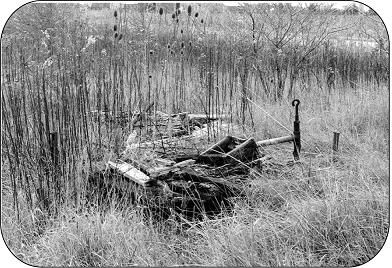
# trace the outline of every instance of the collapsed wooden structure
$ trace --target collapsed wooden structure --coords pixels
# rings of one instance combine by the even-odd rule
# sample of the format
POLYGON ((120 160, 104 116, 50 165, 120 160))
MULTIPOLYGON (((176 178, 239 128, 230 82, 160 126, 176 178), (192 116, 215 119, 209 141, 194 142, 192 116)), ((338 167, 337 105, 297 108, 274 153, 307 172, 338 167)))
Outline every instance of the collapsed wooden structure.
MULTIPOLYGON (((256 141, 252 138, 244 139, 232 136, 226 136, 214 144, 200 152, 198 147, 205 147, 206 142, 199 137, 194 137, 189 133, 153 141, 147 141, 135 144, 126 150, 120 159, 108 162, 107 168, 111 174, 116 174, 124 181, 136 186, 144 199, 144 204, 156 211, 160 210, 160 215, 166 217, 175 211, 189 218, 218 213, 225 209, 230 208, 230 197, 241 195, 251 167, 258 165, 268 158, 260 152, 259 147, 286 142, 294 142, 294 159, 298 160, 301 147, 298 108, 300 100, 295 100, 291 103, 295 108, 294 130, 292 135, 266 140, 256 141), (174 148, 182 148, 181 153, 168 151, 174 148), (142 157, 149 154, 151 157, 142 157)), ((190 125, 202 125, 218 118, 199 115, 190 115, 185 113, 177 116, 186 130, 192 129, 190 125)))

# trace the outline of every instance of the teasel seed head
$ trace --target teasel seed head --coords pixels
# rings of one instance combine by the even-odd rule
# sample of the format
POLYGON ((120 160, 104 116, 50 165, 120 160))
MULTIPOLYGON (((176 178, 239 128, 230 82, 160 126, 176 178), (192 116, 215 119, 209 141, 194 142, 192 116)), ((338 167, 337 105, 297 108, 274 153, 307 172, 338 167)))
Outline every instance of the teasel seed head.
POLYGON ((172 49, 170 53, 171 53, 172 56, 174 53, 174 51, 172 49))
POLYGON ((153 55, 154 51, 152 50, 149 51, 150 55, 153 55))
POLYGON ((114 25, 114 29, 113 27, 114 31, 117 31, 117 25, 114 25))
POLYGON ((189 46, 191 47, 192 46, 192 42, 190 40, 189 42, 189 46))
POLYGON ((162 6, 159 10, 159 14, 162 15, 163 15, 163 10, 162 6))
POLYGON ((183 54, 183 50, 181 50, 180 54, 181 52, 181 56, 183 54))
POLYGON ((184 48, 184 42, 181 43, 181 48, 184 48))
POLYGON ((115 10, 114 13, 114 17, 117 18, 117 10, 115 10))
POLYGON ((172 15, 172 19, 175 19, 176 15, 174 12, 172 15))
POLYGON ((153 78, 152 77, 152 75, 149 75, 149 79, 153 78))
POLYGON ((195 14, 195 18, 197 18, 199 14, 197 11, 195 14))
POLYGON ((121 38, 122 40, 123 34, 120 34, 118 39, 120 42, 121 38))
POLYGON ((181 10, 179 8, 176 12, 178 17, 179 14, 181 14, 181 10))
POLYGON ((179 19, 177 17, 176 22, 177 23, 179 23, 179 19))
POLYGON ((176 8, 175 6, 176 10, 180 9, 180 3, 176 3, 176 8))
POLYGON ((204 23, 204 21, 205 20, 201 19, 201 23, 204 23))
POLYGON ((189 5, 187 11, 188 11, 188 15, 191 16, 192 9, 191 5, 189 5))
POLYGON ((118 36, 118 33, 116 32, 114 35, 115 40, 118 36))
POLYGON ((170 45, 169 43, 167 46, 167 47, 169 50, 171 46, 170 45))
POLYGON ((181 29, 181 34, 183 34, 183 29, 181 29))

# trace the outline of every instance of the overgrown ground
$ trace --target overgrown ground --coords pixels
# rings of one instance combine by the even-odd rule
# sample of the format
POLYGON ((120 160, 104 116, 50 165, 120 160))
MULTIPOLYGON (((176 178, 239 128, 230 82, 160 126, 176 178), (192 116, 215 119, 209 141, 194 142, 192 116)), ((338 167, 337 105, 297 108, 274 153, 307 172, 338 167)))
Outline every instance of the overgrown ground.
MULTIPOLYGON (((43 266, 60 265, 102 265, 106 266, 127 265, 179 265, 186 264, 219 265, 339 265, 348 266, 362 264, 377 254, 385 241, 388 230, 389 145, 388 91, 385 87, 376 92, 345 93, 345 98, 334 96, 333 104, 327 110, 319 105, 320 100, 314 96, 302 99, 301 118, 304 143, 300 162, 289 166, 285 160, 291 156, 291 147, 281 146, 267 148, 276 161, 262 172, 252 174, 247 199, 238 200, 233 214, 195 224, 190 229, 181 229, 181 222, 168 221, 157 227, 143 221, 137 211, 131 208, 126 212, 113 210, 101 217, 98 211, 77 214, 71 209, 64 209, 60 218, 53 220, 47 219, 40 225, 39 213, 34 216, 26 211, 21 211, 21 223, 17 224, 12 212, 11 192, 3 179, 2 226, 5 240, 16 256, 31 264, 43 266), (339 160, 335 162, 331 161, 331 147, 332 131, 341 131, 341 138, 339 160)), ((263 108, 276 118, 287 118, 287 107, 283 105, 272 105, 263 108)), ((260 125, 256 128, 261 132, 282 133, 278 126, 265 120, 260 112, 260 125)))
MULTIPOLYGON (((337 75, 334 87, 327 86, 324 73, 318 72, 302 80, 296 79, 294 96, 301 100, 300 109, 302 148, 300 162, 292 162, 292 144, 267 147, 264 152, 273 157, 261 170, 251 170, 245 197, 236 199, 233 212, 199 222, 192 223, 172 218, 159 224, 143 220, 137 208, 111 209, 104 214, 74 206, 78 191, 64 190, 70 201, 60 204, 55 217, 51 217, 39 205, 29 207, 24 188, 13 186, 9 159, 2 157, 2 207, 1 226, 4 240, 17 257, 30 264, 40 266, 118 266, 123 265, 162 266, 196 264, 200 265, 325 266, 352 266, 365 263, 381 250, 389 228, 389 84, 376 75, 360 74, 354 84, 337 75), (332 138, 334 130, 341 133, 337 161, 332 161, 332 138), (19 221, 14 206, 14 189, 18 189, 19 221)), ((41 116, 39 104, 45 102, 41 99, 35 100, 35 93, 42 97, 46 83, 40 81, 41 77, 46 78, 51 89, 69 86, 62 94, 69 96, 67 104, 59 103, 55 93, 47 99, 52 113, 43 111, 42 120, 48 117, 61 133, 63 125, 76 124, 75 133, 64 127, 64 133, 79 134, 75 142, 85 148, 90 138, 93 150, 91 158, 107 159, 114 153, 110 150, 99 150, 92 145, 104 132, 98 134, 96 126, 84 127, 88 120, 80 119, 78 99, 87 95, 75 95, 71 89, 77 89, 81 80, 89 86, 79 88, 91 95, 91 109, 95 107, 95 95, 103 80, 95 67, 100 63, 110 79, 109 91, 113 77, 124 78, 128 71, 117 72, 112 62, 116 55, 101 59, 100 52, 89 52, 79 63, 68 61, 73 52, 72 42, 67 44, 68 51, 64 52, 45 74, 32 72, 24 77, 24 68, 14 62, 8 65, 12 78, 2 78, 2 89, 7 88, 7 94, 2 95, 2 101, 10 110, 2 109, 2 116, 15 125, 9 126, 2 122, 2 135, 19 126, 14 106, 22 109, 23 100, 18 103, 18 97, 23 96, 29 101, 27 112, 41 116), (34 86, 25 90, 15 79, 19 74, 34 86), (91 131, 85 141, 81 138, 86 130, 91 131), (76 72, 83 68, 86 72, 86 78, 76 72), (89 57, 94 58, 96 65, 88 65, 89 57), (70 115, 61 113, 68 107, 70 115), (12 95, 13 90, 21 94, 12 95), (74 73, 66 73, 71 68, 74 73)), ((234 96, 228 100, 220 99, 226 113, 232 105, 237 116, 236 124, 242 124, 246 131, 232 134, 252 136, 257 140, 286 135, 292 130, 293 112, 289 98, 282 98, 277 101, 262 94, 256 75, 250 75, 248 82, 241 80, 242 64, 238 64, 226 73, 216 86, 235 85, 234 96), (250 94, 253 120, 242 121, 241 100, 244 92, 250 94), (246 84, 249 88, 245 91, 237 90, 246 84)), ((87 175, 87 150, 77 150, 64 146, 72 160, 64 160, 69 170, 63 171, 65 187, 83 185, 87 175)), ((202 102, 208 81, 200 70, 200 81, 192 78, 197 70, 185 65, 185 77, 188 108, 205 113, 207 103, 202 102)), ((44 145, 41 133, 50 130, 31 121, 30 139, 21 135, 21 144, 44 145)), ((38 157, 33 154, 28 158, 22 148, 9 146, 10 151, 21 153, 20 159, 28 159, 25 172, 32 175, 25 180, 45 179, 38 176, 40 170, 28 171, 38 157)), ((130 57, 126 66, 140 74, 141 87, 145 92, 150 80, 141 78, 148 73, 146 58, 139 66, 130 57)), ((170 86, 182 80, 174 68, 169 67, 169 76, 165 81, 170 86)), ((141 94, 130 78, 131 97, 147 99, 146 95, 141 94)), ((356 54, 353 65, 366 61, 370 54, 356 54)), ((160 66, 157 64, 152 83, 158 86, 160 66)), ((123 137, 128 135, 130 129, 124 128, 119 144, 120 150, 124 148, 123 137)), ((76 35, 82 49, 89 35, 80 38, 76 35)), ((36 55, 38 61, 46 62, 47 54, 36 55)), ((346 70, 344 51, 340 65, 346 70)), ((20 132, 6 136, 17 139, 20 132)), ((273 72, 274 68, 267 66, 264 70, 273 72)), ((21 128, 25 134, 30 125, 21 128)), ((206 67, 200 59, 198 67, 206 67)), ((121 104, 128 107, 132 100, 121 104)), ((108 134, 112 141, 117 139, 108 134)), ((168 92, 174 88, 167 86, 168 92)))

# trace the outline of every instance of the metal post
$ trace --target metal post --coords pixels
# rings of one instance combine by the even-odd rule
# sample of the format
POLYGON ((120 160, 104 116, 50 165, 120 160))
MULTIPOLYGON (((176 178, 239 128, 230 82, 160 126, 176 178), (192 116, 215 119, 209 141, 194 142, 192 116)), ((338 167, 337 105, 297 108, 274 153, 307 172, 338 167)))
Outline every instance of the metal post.
POLYGON ((332 160, 335 161, 337 161, 337 156, 339 148, 339 137, 340 133, 338 132, 333 132, 334 136, 333 134, 333 142, 332 146, 333 154, 332 160))
POLYGON ((297 99, 294 99, 292 103, 292 106, 295 106, 295 112, 294 131, 293 130, 294 138, 294 146, 293 155, 295 160, 299 160, 299 153, 301 149, 300 127, 300 124, 298 110, 298 106, 300 103, 301 102, 297 99))

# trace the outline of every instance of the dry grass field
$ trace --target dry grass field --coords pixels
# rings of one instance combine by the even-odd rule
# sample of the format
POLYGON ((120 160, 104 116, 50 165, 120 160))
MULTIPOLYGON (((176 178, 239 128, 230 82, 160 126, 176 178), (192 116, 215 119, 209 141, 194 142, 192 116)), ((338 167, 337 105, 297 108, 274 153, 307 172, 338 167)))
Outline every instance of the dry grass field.
MULTIPOLYGON (((183 3, 177 10, 175 4, 98 6, 35 3, 18 10, 7 23, 2 36, 1 89, 1 228, 4 241, 17 258, 29 264, 39 266, 175 266, 190 265, 219 266, 355 266, 365 263, 375 256, 383 246, 389 230, 389 150, 390 134, 389 43, 384 26, 377 15, 353 10, 339 11, 324 6, 295 6, 278 4, 232 7, 216 4, 183 3), (230 124, 236 126, 229 135, 263 140, 291 134, 294 117, 292 99, 299 99, 302 147, 299 161, 293 161, 292 144, 279 144, 259 149, 270 158, 260 167, 250 169, 241 195, 231 199, 232 208, 213 216, 204 215, 202 220, 192 221, 175 213, 163 221, 147 218, 139 206, 132 204, 119 208, 113 199, 106 206, 87 206, 87 178, 109 160, 116 159, 126 148, 125 142, 134 129, 129 121, 153 103, 150 115, 160 111, 170 114, 185 112, 212 115, 230 115, 230 124), (109 112, 114 120, 93 120, 92 110, 109 112), (339 150, 333 158, 332 150, 333 132, 340 132, 339 150), (117 119, 125 117, 125 123, 117 119)), ((138 138, 153 132, 152 139, 158 139, 157 128, 147 122, 147 130, 137 129, 138 138)), ((221 135, 211 131, 205 145, 212 145, 221 135)), ((164 131, 173 132, 170 122, 164 131)))

